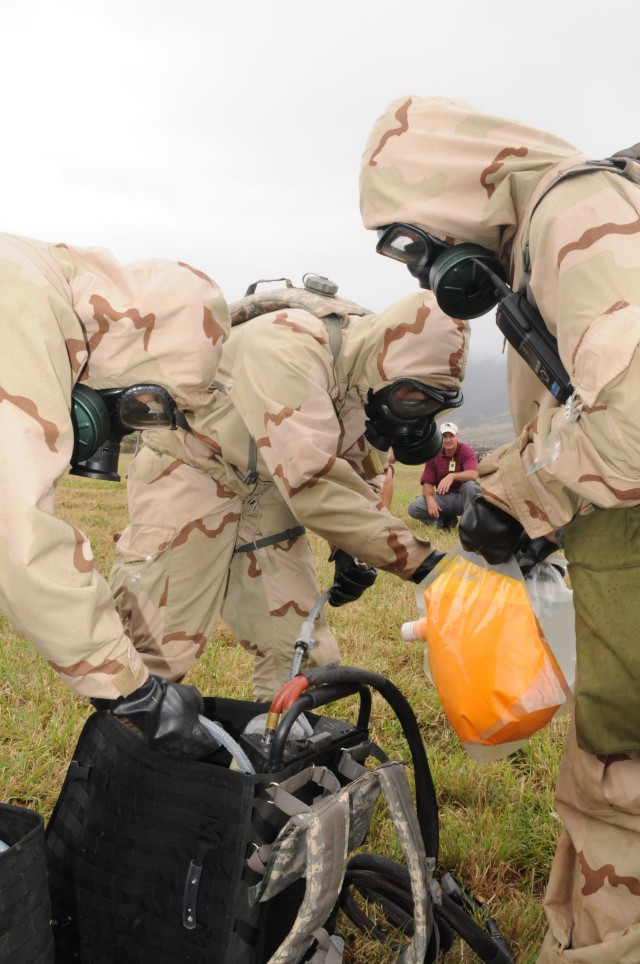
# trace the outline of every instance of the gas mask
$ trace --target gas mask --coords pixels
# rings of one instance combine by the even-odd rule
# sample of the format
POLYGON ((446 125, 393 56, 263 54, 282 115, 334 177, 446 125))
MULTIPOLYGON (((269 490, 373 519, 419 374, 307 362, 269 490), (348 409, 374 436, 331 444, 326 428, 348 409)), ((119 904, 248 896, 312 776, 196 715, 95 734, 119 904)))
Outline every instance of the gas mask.
POLYGON ((376 249, 378 253, 406 264, 411 274, 418 279, 420 287, 432 290, 441 309, 447 315, 467 320, 475 318, 488 312, 496 305, 499 299, 491 274, 495 274, 504 280, 504 271, 497 259, 490 251, 478 245, 469 243, 450 245, 414 226, 398 222, 378 230, 379 239, 376 249))
POLYGON ((442 311, 449 316, 469 320, 483 315, 497 305, 496 324, 507 340, 559 403, 565 403, 574 391, 569 376, 560 358, 556 339, 549 331, 539 311, 528 299, 526 287, 514 293, 506 283, 503 268, 493 253, 479 245, 468 243, 449 245, 413 225, 397 222, 379 230, 378 253, 404 263, 422 287, 432 290, 442 311))
POLYGON ((182 413, 177 410, 175 402, 163 387, 153 384, 139 384, 124 388, 94 390, 79 383, 73 388, 71 416, 74 428, 74 448, 72 453, 70 474, 106 481, 121 481, 117 469, 122 439, 131 432, 157 428, 175 429, 179 426, 188 429, 188 425, 182 413))
POLYGON ((407 464, 421 464, 440 452, 442 439, 434 418, 443 411, 458 407, 463 403, 463 395, 457 391, 440 391, 411 378, 402 378, 378 391, 369 390, 365 411, 368 419, 365 430, 365 437, 375 448, 385 451, 392 447, 397 461, 407 464))

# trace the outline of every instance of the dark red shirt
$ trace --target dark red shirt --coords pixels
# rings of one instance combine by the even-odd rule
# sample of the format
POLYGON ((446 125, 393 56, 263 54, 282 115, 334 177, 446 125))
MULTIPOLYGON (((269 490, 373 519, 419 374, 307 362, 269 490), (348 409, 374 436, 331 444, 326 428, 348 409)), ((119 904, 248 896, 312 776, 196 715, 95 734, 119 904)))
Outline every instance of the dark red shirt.
MULTIPOLYGON (((476 453, 469 445, 459 442, 455 454, 450 458, 446 456, 443 450, 426 463, 420 480, 421 484, 428 483, 435 487, 447 475, 452 472, 458 472, 470 470, 477 470, 478 464, 476 453)), ((459 490, 461 482, 455 479, 448 492, 455 492, 459 490)))

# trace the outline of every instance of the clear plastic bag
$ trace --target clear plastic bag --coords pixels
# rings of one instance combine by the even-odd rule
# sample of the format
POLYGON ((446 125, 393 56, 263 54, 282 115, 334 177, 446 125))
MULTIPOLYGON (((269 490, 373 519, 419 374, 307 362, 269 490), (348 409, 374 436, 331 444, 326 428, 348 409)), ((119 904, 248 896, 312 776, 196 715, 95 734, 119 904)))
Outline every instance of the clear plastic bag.
MULTIPOLYGON (((546 639, 561 669, 569 687, 573 691, 575 684, 576 658, 575 614, 573 603, 573 593, 567 586, 562 575, 554 563, 554 559, 566 569, 565 557, 555 554, 546 560, 534 566, 525 578, 525 588, 546 639)), ((570 701, 565 708, 571 708, 570 701)))
POLYGON ((483 762, 506 755, 546 724, 571 697, 564 675, 546 640, 528 597, 522 576, 515 560, 501 566, 491 566, 481 558, 456 546, 433 571, 423 585, 427 625, 428 669, 447 717, 466 749, 473 758, 483 762))

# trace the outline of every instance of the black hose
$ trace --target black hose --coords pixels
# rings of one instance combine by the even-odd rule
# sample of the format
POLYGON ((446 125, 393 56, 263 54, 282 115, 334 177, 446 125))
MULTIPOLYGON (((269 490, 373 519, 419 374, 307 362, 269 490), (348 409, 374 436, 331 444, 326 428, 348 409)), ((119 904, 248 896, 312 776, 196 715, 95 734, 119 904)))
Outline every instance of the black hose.
MULTIPOLYGON (((357 854, 349 863, 345 878, 345 884, 340 899, 341 906, 349 919, 365 933, 385 942, 390 936, 378 925, 373 924, 348 891, 352 886, 367 901, 379 907, 390 924, 411 938, 413 931, 408 919, 413 917, 413 899, 409 874, 405 867, 387 858, 366 854, 357 854)), ((442 903, 433 905, 434 918, 441 940, 441 951, 451 946, 453 932, 457 933, 483 961, 489 964, 514 964, 503 936, 489 916, 485 905, 475 901, 478 920, 471 916, 471 911, 446 894, 442 894, 442 903)))
POLYGON ((416 810, 427 856, 438 861, 439 841, 438 809, 435 789, 430 771, 426 752, 415 715, 410 705, 400 690, 385 677, 380 674, 354 667, 340 666, 312 668, 303 672, 311 687, 319 687, 332 683, 355 683, 367 685, 379 692, 394 711, 402 727, 405 738, 411 753, 415 779, 416 795, 416 810))
POLYGON ((311 691, 305 690, 298 699, 288 709, 279 722, 273 737, 268 760, 266 766, 266 770, 272 772, 283 768, 283 759, 287 738, 296 719, 302 714, 323 705, 357 694, 360 698, 360 707, 356 727, 366 733, 368 729, 372 702, 369 688, 363 685, 353 684, 335 683, 311 691))

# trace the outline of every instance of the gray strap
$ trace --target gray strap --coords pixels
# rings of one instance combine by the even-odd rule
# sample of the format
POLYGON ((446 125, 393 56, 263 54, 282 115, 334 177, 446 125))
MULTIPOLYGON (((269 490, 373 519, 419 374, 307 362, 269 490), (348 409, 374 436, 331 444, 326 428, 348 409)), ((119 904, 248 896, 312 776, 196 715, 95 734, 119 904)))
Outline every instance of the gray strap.
POLYGON ((306 531, 304 526, 299 525, 272 535, 238 546, 234 549, 234 553, 254 551, 261 548, 297 538, 303 535, 306 531))
POLYGON ((371 755, 381 763, 388 762, 388 758, 378 745, 368 740, 354 747, 344 749, 338 761, 336 768, 340 774, 350 781, 356 779, 361 773, 367 769, 364 765, 367 758, 371 755))
POLYGON ((325 928, 320 928, 313 933, 318 945, 317 949, 313 955, 309 960, 309 964, 341 964, 343 959, 344 945, 343 939, 337 935, 329 935, 325 928))
POLYGON ((271 854, 272 849, 272 845, 267 844, 260 846, 254 845, 255 848, 246 860, 247 865, 256 873, 263 874, 271 854))
POLYGON ((341 889, 346 866, 349 816, 349 797, 342 794, 328 798, 324 806, 316 811, 294 819, 305 822, 306 865, 305 874, 306 885, 304 898, 290 932, 270 960, 268 964, 296 964, 304 955, 313 939, 314 932, 321 928, 333 909, 341 889))
POLYGON ((612 155, 611 159, 616 166, 619 167, 624 176, 635 183, 640 184, 640 142, 612 155))
POLYGON ((266 791, 266 795, 272 803, 289 816, 309 812, 312 808, 294 796, 295 792, 310 783, 314 783, 323 789, 325 795, 329 793, 337 793, 340 789, 340 783, 336 776, 326 767, 313 765, 295 774, 278 784, 272 784, 266 791))
POLYGON ((254 485, 260 480, 256 470, 257 466, 257 444, 254 438, 251 435, 249 442, 248 467, 243 482, 246 485, 254 485))
POLYGON ((396 829, 405 857, 410 877, 414 907, 414 932, 411 943, 397 958, 403 964, 423 964, 434 927, 432 889, 435 862, 433 858, 427 858, 410 788, 404 770, 404 764, 393 762, 381 766, 376 770, 387 805, 388 811, 396 829))
POLYGON ((342 337, 343 339, 342 322, 340 316, 332 314, 322 318, 327 330, 329 341, 329 345, 334 361, 336 365, 342 346, 342 337))

